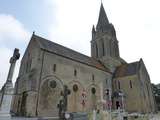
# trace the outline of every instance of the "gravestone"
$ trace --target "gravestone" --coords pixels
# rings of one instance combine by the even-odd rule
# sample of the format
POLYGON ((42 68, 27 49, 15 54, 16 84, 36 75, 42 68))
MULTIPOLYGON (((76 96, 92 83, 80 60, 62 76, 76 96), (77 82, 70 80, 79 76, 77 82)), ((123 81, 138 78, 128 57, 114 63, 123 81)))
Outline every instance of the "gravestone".
POLYGON ((74 113, 71 113, 71 120, 88 120, 88 118, 87 113, 76 112, 72 112, 74 113))

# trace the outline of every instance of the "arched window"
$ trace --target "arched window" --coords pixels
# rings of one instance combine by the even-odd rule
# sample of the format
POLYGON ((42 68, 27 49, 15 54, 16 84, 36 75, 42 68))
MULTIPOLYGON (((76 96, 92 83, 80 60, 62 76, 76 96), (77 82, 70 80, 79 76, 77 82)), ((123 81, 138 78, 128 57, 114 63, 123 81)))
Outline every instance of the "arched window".
POLYGON ((102 53, 103 57, 105 54, 105 50, 104 41, 102 39, 102 53))
POLYGON ((77 76, 77 70, 75 68, 74 72, 74 76, 77 76))
POLYGON ((110 56, 112 57, 113 48, 112 45, 112 41, 110 39, 109 44, 110 56))
POLYGON ((130 79, 130 88, 134 87, 132 85, 132 81, 130 79))
POLYGON ((56 64, 54 64, 53 67, 53 72, 56 72, 56 64))
POLYGON ((116 57, 119 57, 119 52, 118 43, 116 41, 115 46, 116 57))
POLYGON ((118 83, 118 88, 121 89, 120 82, 119 80, 118 83))
POLYGON ((91 90, 91 91, 94 96, 96 94, 96 90, 93 86, 91 90))
POLYGON ((76 92, 78 91, 78 86, 79 85, 75 84, 73 86, 73 91, 76 92))
POLYGON ((92 75, 92 81, 96 80, 95 79, 95 77, 93 73, 92 75))
POLYGON ((95 52, 97 58, 98 56, 98 47, 96 42, 95 44, 95 52))

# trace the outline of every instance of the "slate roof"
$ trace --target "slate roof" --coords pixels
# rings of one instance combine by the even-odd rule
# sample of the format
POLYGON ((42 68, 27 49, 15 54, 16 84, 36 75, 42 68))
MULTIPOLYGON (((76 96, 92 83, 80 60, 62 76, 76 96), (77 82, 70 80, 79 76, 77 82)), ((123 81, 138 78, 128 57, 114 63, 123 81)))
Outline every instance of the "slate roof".
POLYGON ((86 64, 89 66, 91 66, 104 71, 109 72, 110 72, 109 69, 108 69, 102 64, 100 62, 93 58, 80 53, 68 48, 53 42, 45 39, 45 38, 40 37, 34 34, 32 37, 37 41, 40 47, 40 48, 53 53, 64 57, 70 59, 81 63, 86 64))
POLYGON ((114 78, 128 76, 136 74, 139 70, 140 62, 138 61, 139 62, 127 63, 129 64, 124 64, 118 67, 117 68, 114 75, 114 78))

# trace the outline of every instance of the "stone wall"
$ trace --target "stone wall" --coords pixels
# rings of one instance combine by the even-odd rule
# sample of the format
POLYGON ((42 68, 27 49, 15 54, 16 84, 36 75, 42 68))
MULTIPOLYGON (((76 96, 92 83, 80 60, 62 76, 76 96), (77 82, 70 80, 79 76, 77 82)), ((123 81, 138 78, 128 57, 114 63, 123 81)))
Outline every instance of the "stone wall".
POLYGON ((144 97, 142 97, 143 100, 145 104, 144 103, 145 108, 144 108, 146 112, 154 112, 156 111, 154 95, 153 94, 153 90, 151 86, 151 83, 149 75, 145 66, 142 60, 140 61, 141 63, 139 74, 139 78, 141 87, 141 93, 142 93, 144 97))
MULTIPOLYGON (((125 94, 124 101, 124 106, 126 111, 129 112, 135 112, 146 113, 155 112, 156 110, 155 105, 155 101, 153 95, 153 93, 150 80, 149 75, 144 64, 142 60, 140 60, 140 64, 137 69, 138 69, 137 73, 136 73, 133 75, 121 77, 117 78, 113 80, 113 87, 114 91, 121 91, 125 94)), ((122 98, 118 97, 120 98, 115 98, 114 101, 113 106, 115 110, 116 108, 116 101, 118 101, 122 102, 122 98)), ((122 104, 121 102, 120 104, 122 104)))
MULTIPOLYGON (((123 92, 125 96, 124 97, 124 106, 126 111, 129 112, 141 112, 143 107, 142 103, 141 99, 142 101, 141 95, 140 97, 140 92, 141 90, 139 84, 140 86, 140 81, 138 80, 138 76, 136 75, 131 75, 133 76, 120 77, 113 80, 113 83, 114 91, 119 91, 119 90, 123 92)), ((114 105, 115 110, 116 108, 116 101, 118 100, 120 103, 122 107, 122 99, 120 96, 117 100, 115 97, 113 105, 114 105)))
POLYGON ((20 69, 19 76, 16 82, 15 95, 13 102, 13 111, 17 114, 23 116, 58 116, 58 111, 57 104, 58 104, 61 96, 60 94, 63 89, 63 85, 67 85, 71 92, 71 93, 68 97, 68 109, 70 112, 83 111, 89 111, 95 108, 103 108, 102 104, 104 93, 104 89, 106 89, 106 82, 111 79, 111 74, 106 72, 79 62, 48 52, 40 49, 33 43, 28 47, 22 60, 20 69), (85 105, 82 105, 82 93, 86 92, 85 105), (29 70, 25 72, 26 64, 29 64, 29 70), (77 91, 74 91, 73 85, 77 85, 78 89, 77 91), (31 61, 31 63, 27 63, 27 59, 31 61), (93 89, 95 89, 95 94, 92 93, 93 89), (56 86, 54 89, 54 82, 56 82, 56 86))
POLYGON ((12 110, 16 115, 23 116, 35 116, 36 112, 35 109, 37 98, 38 85, 40 73, 40 69, 42 65, 41 63, 42 59, 42 52, 35 41, 33 40, 31 40, 29 44, 21 61, 21 64, 18 77, 15 84, 14 97, 12 101, 12 110))
POLYGON ((68 98, 68 110, 71 112, 76 112, 89 111, 95 108, 102 108, 102 104, 101 104, 104 94, 104 90, 106 87, 106 80, 107 80, 111 79, 111 75, 106 72, 75 61, 47 52, 44 53, 44 58, 42 74, 40 85, 40 92, 39 98, 38 111, 39 115, 46 116, 50 116, 57 115, 58 111, 57 105, 59 101, 60 97, 60 94, 63 88, 63 85, 67 85, 71 92, 71 93, 68 98), (82 102, 82 93, 84 92, 86 93, 85 104, 83 107, 82 102), (55 81, 57 85, 55 88, 50 88, 49 83, 49 82, 53 82, 51 81, 55 81), (73 86, 76 85, 78 90, 74 90, 73 86), (93 89, 95 89, 95 93, 92 93, 93 89), (49 106, 49 108, 48 108, 44 106, 49 106))

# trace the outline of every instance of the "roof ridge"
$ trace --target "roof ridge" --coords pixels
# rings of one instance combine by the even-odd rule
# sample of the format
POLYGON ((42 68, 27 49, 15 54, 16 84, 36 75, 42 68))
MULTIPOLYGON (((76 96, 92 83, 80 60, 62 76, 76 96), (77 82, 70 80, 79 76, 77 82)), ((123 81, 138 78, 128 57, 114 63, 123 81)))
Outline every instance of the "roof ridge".
POLYGON ((137 74, 137 73, 139 69, 139 65, 140 61, 136 61, 134 62, 123 64, 117 67, 115 72, 114 77, 123 77, 132 75, 137 74))
POLYGON ((40 48, 52 53, 59 55, 72 60, 77 61, 81 63, 86 64, 88 65, 104 71, 109 72, 110 72, 109 69, 105 68, 98 60, 94 58, 83 54, 77 51, 71 49, 59 44, 44 38, 37 35, 34 35, 35 39, 37 42, 38 43, 40 44, 40 48))
MULTIPOLYGON (((89 56, 81 53, 68 47, 62 45, 52 41, 40 36, 36 35, 33 35, 47 41, 62 47, 64 48, 72 51, 82 55, 91 59, 93 59, 97 61, 97 60, 92 57, 89 56)), ((38 40, 37 40, 38 42, 40 41, 38 40)))

